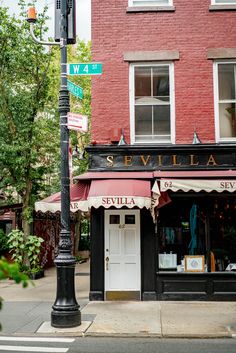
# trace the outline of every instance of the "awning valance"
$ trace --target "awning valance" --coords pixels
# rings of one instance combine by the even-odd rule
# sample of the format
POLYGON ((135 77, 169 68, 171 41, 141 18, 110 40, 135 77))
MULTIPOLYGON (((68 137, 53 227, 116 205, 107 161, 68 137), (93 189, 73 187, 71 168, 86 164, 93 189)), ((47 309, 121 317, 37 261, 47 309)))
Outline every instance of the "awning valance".
POLYGON ((120 179, 107 179, 103 180, 92 180, 91 185, 88 196, 88 203, 89 207, 93 207, 97 208, 101 206, 105 208, 109 208, 113 206, 116 208, 120 208, 125 206, 129 208, 137 207, 140 208, 146 207, 148 210, 151 206, 151 186, 149 180, 127 179, 128 180, 120 179))
POLYGON ((226 191, 231 192, 235 192, 236 190, 236 179, 211 179, 213 180, 205 179, 164 179, 164 178, 160 180, 160 191, 163 192, 169 190, 176 192, 177 191, 181 190, 185 192, 191 191, 198 192, 202 191, 209 192, 215 191, 218 192, 222 192, 226 191))
MULTIPOLYGON (((79 210, 84 212, 88 211, 88 206, 87 197, 89 189, 90 183, 81 181, 81 182, 74 184, 70 187, 70 211, 73 212, 79 211, 79 210)), ((61 194, 62 193, 58 192, 42 200, 35 203, 35 210, 37 211, 46 212, 50 212, 54 213, 58 211, 61 211, 61 194)))

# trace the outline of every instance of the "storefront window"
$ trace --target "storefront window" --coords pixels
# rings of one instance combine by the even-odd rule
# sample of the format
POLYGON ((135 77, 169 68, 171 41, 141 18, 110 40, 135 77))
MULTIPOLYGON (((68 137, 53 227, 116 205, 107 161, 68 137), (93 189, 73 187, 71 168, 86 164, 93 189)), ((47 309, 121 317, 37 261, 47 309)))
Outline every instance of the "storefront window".
POLYGON ((160 271, 197 272, 209 272, 234 270, 233 263, 236 271, 236 227, 235 223, 236 215, 236 207, 233 198, 229 198, 207 199, 204 195, 202 199, 192 198, 175 199, 172 203, 160 209, 158 233, 158 262, 160 271), (193 267, 186 268, 186 262, 193 267))

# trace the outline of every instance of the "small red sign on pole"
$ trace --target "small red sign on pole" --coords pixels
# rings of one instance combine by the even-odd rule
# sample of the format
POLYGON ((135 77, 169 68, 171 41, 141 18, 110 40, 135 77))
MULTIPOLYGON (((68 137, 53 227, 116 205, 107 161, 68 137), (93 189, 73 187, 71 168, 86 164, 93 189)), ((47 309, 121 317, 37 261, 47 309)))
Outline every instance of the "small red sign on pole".
POLYGON ((68 129, 73 130, 75 130, 83 132, 87 132, 88 130, 88 120, 87 116, 79 114, 77 114, 69 112, 67 115, 67 125, 68 129))

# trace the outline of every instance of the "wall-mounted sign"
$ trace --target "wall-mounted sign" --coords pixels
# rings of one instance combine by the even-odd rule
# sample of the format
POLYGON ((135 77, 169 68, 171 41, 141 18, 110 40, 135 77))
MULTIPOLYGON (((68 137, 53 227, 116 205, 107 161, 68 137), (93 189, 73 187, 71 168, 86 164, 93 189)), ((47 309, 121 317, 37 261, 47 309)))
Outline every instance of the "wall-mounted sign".
POLYGON ((87 132, 88 130, 88 120, 87 116, 79 114, 69 112, 67 115, 67 125, 68 129, 73 130, 77 130, 83 132, 87 132))
POLYGON ((182 146, 160 147, 132 146, 128 145, 126 146, 91 146, 87 148, 87 150, 90 156, 90 170, 119 171, 147 171, 170 170, 225 170, 227 169, 236 170, 236 161, 235 146, 208 146, 201 145, 200 147, 196 146, 182 146))

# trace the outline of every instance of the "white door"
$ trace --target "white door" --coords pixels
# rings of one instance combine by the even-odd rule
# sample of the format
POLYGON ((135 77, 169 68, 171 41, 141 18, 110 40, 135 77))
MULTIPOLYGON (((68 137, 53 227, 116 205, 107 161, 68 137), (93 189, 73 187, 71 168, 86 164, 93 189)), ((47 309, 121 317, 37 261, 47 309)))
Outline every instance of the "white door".
POLYGON ((105 210, 105 262, 105 292, 125 291, 130 292, 134 291, 140 292, 140 215, 140 210, 105 210))

